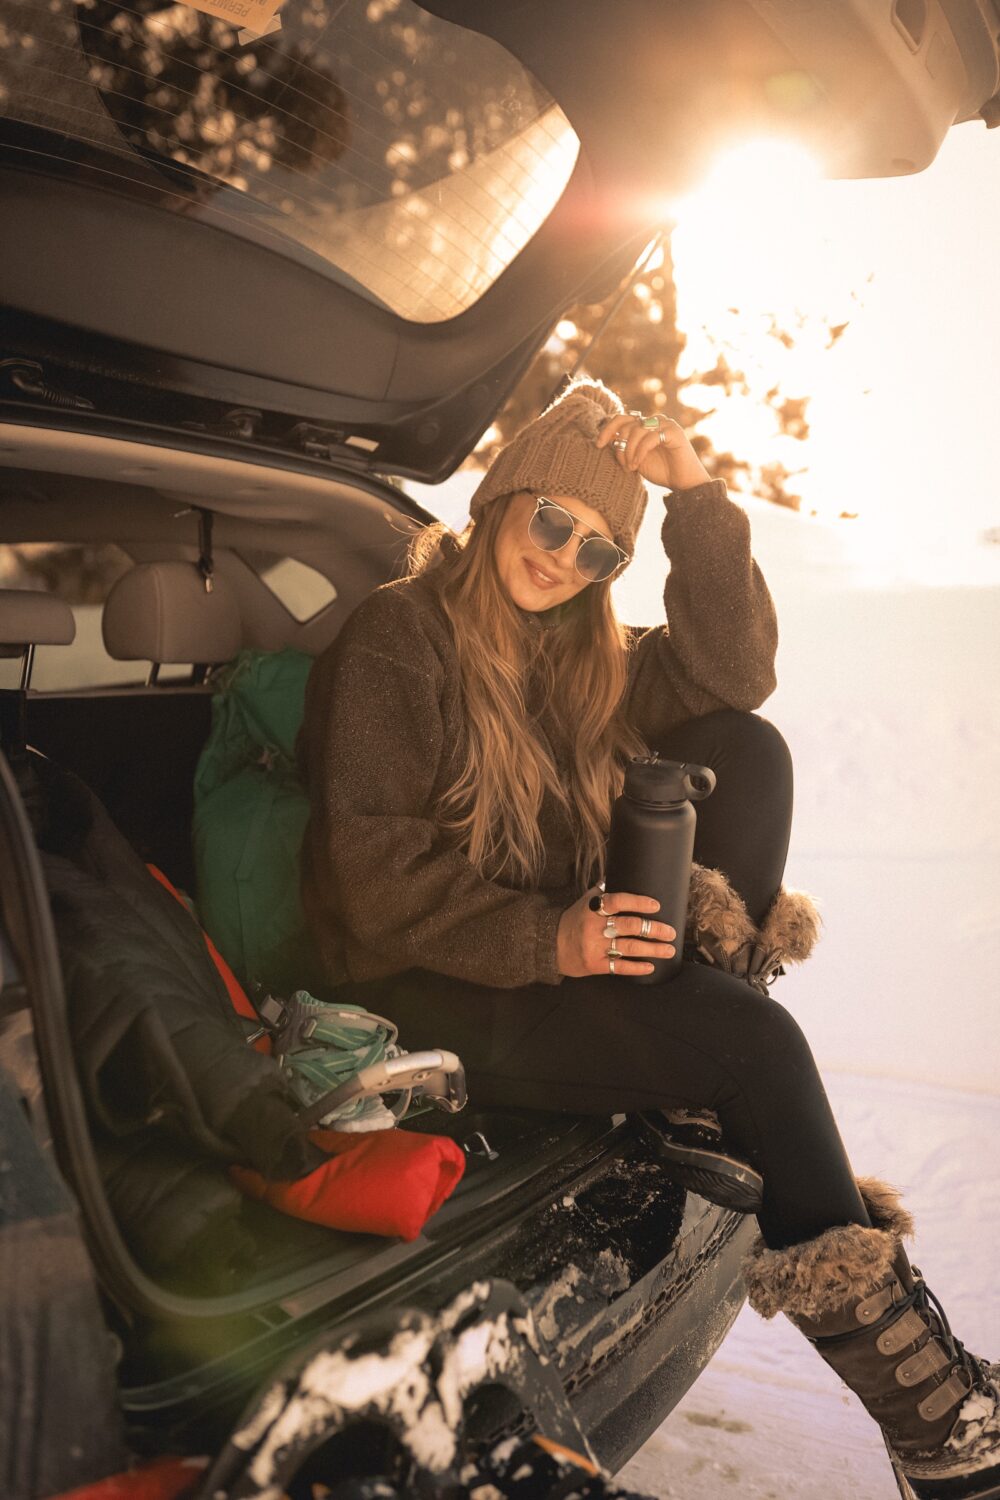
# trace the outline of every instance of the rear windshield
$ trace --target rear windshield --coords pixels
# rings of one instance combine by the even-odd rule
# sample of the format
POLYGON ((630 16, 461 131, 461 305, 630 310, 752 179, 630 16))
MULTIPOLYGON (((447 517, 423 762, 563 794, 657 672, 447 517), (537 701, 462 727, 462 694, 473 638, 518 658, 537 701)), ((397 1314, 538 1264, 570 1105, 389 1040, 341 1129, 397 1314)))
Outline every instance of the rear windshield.
MULTIPOLYGON (((410 0, 286 0, 278 12, 279 30, 259 37, 189 4, 165 4, 160 0, 0 0, 0 108, 9 120, 34 128, 11 137, 36 167, 86 159, 100 185, 156 198, 171 210, 200 218, 319 268, 411 321, 436 322, 460 314, 479 298, 532 237, 561 196, 577 158, 578 140, 559 108, 520 64, 495 43, 425 14, 410 0)), ((237 0, 198 0, 214 9, 251 10, 237 0)))

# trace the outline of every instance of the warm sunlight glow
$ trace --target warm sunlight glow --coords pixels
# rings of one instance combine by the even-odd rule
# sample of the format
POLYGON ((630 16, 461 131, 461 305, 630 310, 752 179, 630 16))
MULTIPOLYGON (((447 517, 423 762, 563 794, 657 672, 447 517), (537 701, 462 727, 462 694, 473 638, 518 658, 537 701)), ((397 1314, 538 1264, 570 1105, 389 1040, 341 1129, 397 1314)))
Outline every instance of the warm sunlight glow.
POLYGON ((720 159, 702 186, 677 205, 678 226, 673 239, 680 326, 688 337, 681 368, 685 376, 706 372, 710 383, 693 382, 685 391, 685 401, 713 414, 700 425, 718 452, 732 452, 750 463, 748 487, 759 488, 759 473, 778 464, 787 476, 785 488, 802 497, 803 509, 836 515, 847 506, 843 496, 825 494, 815 466, 812 428, 818 405, 829 402, 842 413, 847 393, 835 348, 840 336, 832 331, 850 322, 866 272, 863 264, 852 265, 841 246, 824 234, 831 185, 822 180, 819 161, 804 149, 783 141, 758 141, 729 152, 720 159), (781 409, 804 398, 809 437, 803 442, 781 417, 781 409), (717 366, 721 354, 733 376, 728 388, 720 387, 717 366))
POLYGON ((1000 220, 1000 154, 986 133, 964 126, 950 136, 932 167, 916 176, 868 181, 826 181, 809 154, 779 141, 757 142, 725 155, 698 189, 671 207, 677 226, 672 237, 679 328, 687 340, 679 363, 687 406, 706 413, 694 430, 710 438, 716 452, 749 462, 730 482, 747 494, 766 494, 766 470, 781 465, 785 492, 800 496, 802 512, 837 522, 847 544, 872 567, 928 582, 997 578, 1000 547, 983 544, 1000 520, 993 438, 998 361, 995 333, 1000 307, 992 257, 1000 220))
POLYGON ((674 213, 680 220, 699 213, 759 208, 762 201, 778 202, 821 179, 821 164, 815 155, 798 143, 779 139, 761 139, 743 143, 723 153, 710 170, 701 186, 674 204, 674 213))
POLYGON ((818 160, 802 148, 782 141, 757 141, 723 155, 700 188, 674 204, 678 226, 673 245, 685 296, 704 303, 710 298, 730 307, 735 301, 760 314, 772 314, 779 319, 795 313, 835 289, 830 267, 816 251, 816 234, 830 185, 822 180, 818 160))

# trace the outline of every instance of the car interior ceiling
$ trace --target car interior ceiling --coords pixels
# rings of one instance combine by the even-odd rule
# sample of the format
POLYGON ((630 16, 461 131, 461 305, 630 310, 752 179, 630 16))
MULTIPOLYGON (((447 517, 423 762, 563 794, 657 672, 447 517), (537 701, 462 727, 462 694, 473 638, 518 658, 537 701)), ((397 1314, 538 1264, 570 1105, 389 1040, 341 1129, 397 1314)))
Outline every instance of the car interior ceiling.
MULTIPOLYGON (((0 496, 6 510, 21 500, 53 506, 60 502, 81 516, 81 524, 101 525, 111 513, 132 507, 151 517, 158 510, 173 514, 184 504, 204 504, 221 516, 315 528, 316 533, 361 543, 383 533, 380 524, 391 516, 404 523, 427 518, 400 490, 390 490, 392 509, 387 506, 385 483, 361 473, 354 477, 290 466, 264 465, 211 453, 185 452, 144 444, 139 450, 133 442, 7 424, 0 453, 0 496)), ((36 512, 35 525, 44 524, 36 512)))

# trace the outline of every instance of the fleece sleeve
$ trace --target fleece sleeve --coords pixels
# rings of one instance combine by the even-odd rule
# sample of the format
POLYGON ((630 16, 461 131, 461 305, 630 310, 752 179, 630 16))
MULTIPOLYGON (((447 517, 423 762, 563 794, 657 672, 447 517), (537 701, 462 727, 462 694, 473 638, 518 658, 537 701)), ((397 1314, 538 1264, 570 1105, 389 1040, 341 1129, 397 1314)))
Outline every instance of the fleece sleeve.
POLYGON ((321 893, 321 907, 342 931, 347 968, 354 977, 378 977, 415 966, 487 986, 507 988, 562 980, 556 965, 556 934, 562 909, 543 894, 517 890, 483 877, 463 853, 447 845, 433 820, 434 786, 445 749, 440 699, 442 664, 416 623, 403 650, 383 650, 376 632, 368 641, 356 630, 316 684, 310 684, 311 709, 309 782, 313 813, 309 839, 314 889, 321 893))
POLYGON ((777 624, 770 592, 751 553, 749 520, 744 510, 729 500, 723 481, 712 481, 666 497, 667 512, 662 529, 663 547, 671 565, 663 592, 667 624, 644 631, 634 640, 630 664, 627 707, 630 720, 652 750, 680 723, 722 708, 754 710, 774 691, 777 624))

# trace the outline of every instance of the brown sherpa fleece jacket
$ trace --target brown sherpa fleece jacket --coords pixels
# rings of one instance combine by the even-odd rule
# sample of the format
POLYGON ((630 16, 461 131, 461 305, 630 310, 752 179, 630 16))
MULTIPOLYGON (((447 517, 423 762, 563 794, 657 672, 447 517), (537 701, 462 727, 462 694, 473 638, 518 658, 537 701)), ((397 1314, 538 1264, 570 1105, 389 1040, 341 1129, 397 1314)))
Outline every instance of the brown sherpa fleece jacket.
MULTIPOLYGON (((575 882, 573 833, 565 812, 547 798, 538 818, 547 860, 537 889, 525 890, 484 878, 461 851, 448 844, 435 822, 436 801, 457 776, 464 716, 455 651, 449 628, 425 581, 417 577, 381 586, 360 605, 310 673, 299 753, 312 808, 303 846, 303 898, 307 917, 330 981, 377 979, 415 967, 502 989, 562 979, 556 966, 556 933, 562 911, 581 895, 575 882)), ((652 749, 678 724, 720 708, 755 709, 773 692, 777 630, 772 599, 751 554, 747 514, 728 499, 723 481, 669 494, 661 538, 671 565, 664 592, 668 625, 631 631, 626 707, 631 722, 652 749)), ((563 727, 544 709, 536 720, 537 732, 549 739, 557 765, 566 766, 569 748, 563 727)))

